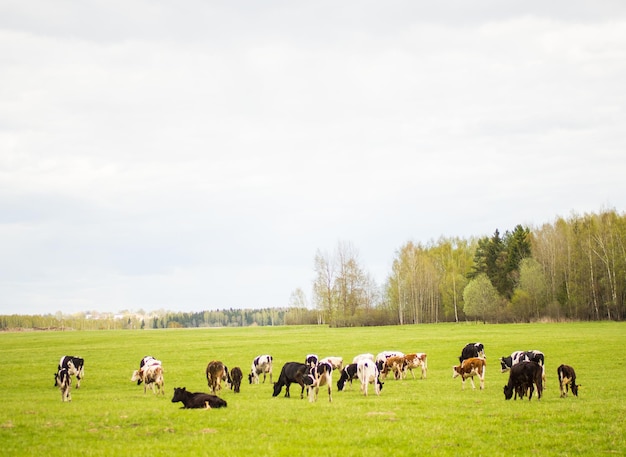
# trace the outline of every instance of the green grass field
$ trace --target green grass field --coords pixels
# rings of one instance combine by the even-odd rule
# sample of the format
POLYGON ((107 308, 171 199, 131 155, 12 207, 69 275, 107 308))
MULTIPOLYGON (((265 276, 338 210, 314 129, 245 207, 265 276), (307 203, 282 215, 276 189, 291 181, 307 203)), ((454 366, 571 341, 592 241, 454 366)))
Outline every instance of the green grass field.
MULTIPOLYGON (((626 407, 624 373, 626 323, 589 323, 509 325, 446 324, 393 327, 334 329, 323 327, 272 327, 174 330, 0 333, 0 349, 3 361, 0 395, 0 443, 2 455, 104 455, 169 456, 173 455, 346 456, 415 455, 553 456, 626 454, 626 407), (347 363, 358 353, 388 350, 428 353, 428 379, 386 380, 381 396, 362 397, 357 384, 342 393, 333 385, 333 403, 329 403, 324 388, 315 404, 299 398, 299 388, 292 388, 292 398, 273 397, 271 384, 249 385, 247 379, 253 357, 267 352, 274 356, 274 381, 286 361, 302 361, 307 353, 342 356, 347 363), (547 388, 541 401, 505 401, 502 389, 509 375, 500 373, 498 358, 517 350, 538 349, 546 354, 547 388), (207 392, 204 370, 211 359, 220 359, 230 367, 241 366, 245 376, 240 395, 228 390, 219 395, 228 402, 228 408, 216 410, 185 410, 170 401, 175 387, 207 392), (460 378, 452 379, 452 369, 464 344, 476 341, 484 342, 488 365, 484 391, 472 390, 469 381, 462 392, 460 378), (85 378, 79 390, 72 389, 72 403, 63 403, 53 378, 59 358, 65 354, 85 357, 85 378), (164 361, 166 396, 158 397, 129 381, 133 371, 147 353, 164 361), (563 362, 575 367, 581 388, 579 397, 560 398, 555 368, 563 362)), ((335 371, 333 384, 339 379, 335 371)))

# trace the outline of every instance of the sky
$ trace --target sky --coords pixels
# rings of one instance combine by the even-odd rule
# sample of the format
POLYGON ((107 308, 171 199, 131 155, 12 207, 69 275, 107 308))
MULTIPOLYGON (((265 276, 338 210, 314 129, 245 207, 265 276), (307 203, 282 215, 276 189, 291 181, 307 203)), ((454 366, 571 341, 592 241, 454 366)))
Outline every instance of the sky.
POLYGON ((0 4, 0 314, 34 314, 166 309, 176 311, 287 306, 293 292, 300 287, 310 299, 316 252, 331 256, 340 243, 353 245, 363 269, 383 286, 397 251, 408 241, 426 243, 445 237, 477 237, 513 229, 518 224, 537 228, 560 217, 626 207, 626 2, 618 1, 351 1, 267 1, 3 0, 0 4))

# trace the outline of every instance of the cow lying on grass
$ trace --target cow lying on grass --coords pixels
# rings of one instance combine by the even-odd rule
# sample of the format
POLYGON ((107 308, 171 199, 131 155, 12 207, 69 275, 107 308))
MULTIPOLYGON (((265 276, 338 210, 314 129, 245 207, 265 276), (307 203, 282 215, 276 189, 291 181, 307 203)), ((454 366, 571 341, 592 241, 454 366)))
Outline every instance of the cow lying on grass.
POLYGON ((228 402, 214 395, 199 392, 193 393, 187 391, 185 387, 174 389, 174 395, 172 399, 173 403, 182 401, 184 409, 198 408, 202 408, 206 409, 226 407, 228 402))

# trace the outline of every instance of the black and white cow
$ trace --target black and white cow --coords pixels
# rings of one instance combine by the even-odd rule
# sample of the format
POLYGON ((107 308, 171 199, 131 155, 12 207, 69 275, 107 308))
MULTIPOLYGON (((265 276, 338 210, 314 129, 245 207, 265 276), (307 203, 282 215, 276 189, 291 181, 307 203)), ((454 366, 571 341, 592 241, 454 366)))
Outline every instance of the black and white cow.
POLYGON ((302 380, 307 388, 308 392, 309 401, 312 402, 316 401, 320 387, 326 385, 328 390, 329 402, 332 402, 332 377, 333 367, 331 363, 327 362, 320 362, 314 367, 309 368, 302 380))
POLYGON ((536 350, 532 350, 528 351, 514 351, 509 357, 500 357, 501 367, 501 372, 505 372, 510 370, 513 366, 519 363, 526 361, 530 361, 538 363, 542 369, 542 379, 545 389, 545 358, 544 354, 540 351, 536 350))
MULTIPOLYGON (((340 378, 337 383, 337 387, 338 391, 344 391, 345 383, 349 381, 351 386, 354 379, 358 379, 357 372, 357 363, 352 363, 343 368, 340 378)), ((365 359, 368 360, 370 359, 365 359)))
POLYGON ((63 402, 67 401, 71 401, 71 377, 67 368, 62 368, 55 374, 55 385, 58 386, 61 392, 63 402))
POLYGON ((248 377, 250 385, 251 383, 260 384, 260 379, 259 375, 263 373, 263 383, 265 383, 266 377, 269 373, 270 383, 272 383, 272 371, 273 357, 267 354, 265 355, 260 355, 255 358, 252 363, 251 372, 248 377))
POLYGON ((484 345, 479 342, 474 343, 468 343, 462 350, 461 356, 459 358, 460 363, 462 364, 464 360, 471 358, 486 358, 484 350, 484 345))
POLYGON ((559 379, 560 395, 562 397, 566 397, 568 393, 568 385, 571 390, 574 396, 578 396, 578 389, 579 385, 576 384, 576 374, 574 368, 568 365, 563 364, 558 367, 557 371, 558 379, 559 379))
POLYGON ((290 397, 290 393, 289 391, 291 383, 296 383, 300 385, 302 389, 301 392, 301 398, 302 400, 305 386, 303 379, 307 372, 307 370, 311 368, 309 365, 297 362, 286 362, 282 368, 278 381, 274 384, 273 397, 275 397, 279 395, 284 385, 286 389, 285 397, 290 397))
POLYGON ((196 408, 202 408, 206 409, 227 407, 227 402, 219 397, 218 396, 199 392, 193 393, 187 391, 185 387, 174 389, 174 395, 171 401, 174 403, 177 402, 182 402, 185 409, 196 408))
POLYGON ((305 358, 305 364, 306 364, 311 367, 315 367, 317 364, 319 360, 319 357, 315 354, 307 354, 305 358))
POLYGON ((523 361, 513 365, 510 370, 508 383, 503 389, 506 400, 510 400, 515 393, 515 400, 519 395, 520 399, 524 397, 527 391, 530 391, 529 398, 531 401, 535 385, 537 389, 537 396, 540 401, 543 391, 542 372, 542 368, 538 363, 529 361, 523 361))
MULTIPOLYGON (((72 376, 76 376, 77 381, 76 386, 77 390, 80 386, 80 382, 84 376, 84 359, 79 357, 73 356, 63 356, 60 360, 58 366, 57 373, 63 369, 67 369, 69 374, 72 376)), ((55 386, 58 386, 57 377, 55 373, 55 386)))

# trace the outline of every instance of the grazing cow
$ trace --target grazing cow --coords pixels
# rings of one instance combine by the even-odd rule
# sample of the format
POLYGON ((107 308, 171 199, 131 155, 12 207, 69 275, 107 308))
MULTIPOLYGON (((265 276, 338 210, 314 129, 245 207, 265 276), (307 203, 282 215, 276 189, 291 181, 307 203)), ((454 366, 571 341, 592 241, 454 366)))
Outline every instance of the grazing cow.
POLYGON ((71 377, 68 368, 62 368, 55 374, 55 385, 58 386, 61 392, 63 402, 67 401, 71 401, 71 377))
POLYGON ((305 358, 305 364, 306 364, 311 367, 312 367, 316 366, 319 360, 318 356, 315 354, 308 354, 305 358))
POLYGON ((330 363, 320 361, 317 366, 309 368, 303 379, 305 386, 307 386, 309 401, 312 402, 316 401, 320 387, 326 385, 328 390, 329 402, 332 402, 332 394, 331 390, 332 382, 332 374, 333 368, 330 363))
POLYGON ((474 376, 478 376, 480 383, 480 390, 484 389, 484 378, 486 366, 486 362, 485 358, 474 357, 466 359, 457 366, 453 366, 453 378, 460 376, 462 377, 462 388, 464 391, 465 380, 469 377, 473 389, 475 389, 475 385, 473 379, 474 376))
MULTIPOLYGON (((63 356, 60 360, 58 365, 57 372, 64 368, 68 370, 68 373, 72 376, 76 376, 77 381, 76 386, 77 390, 80 386, 80 382, 84 376, 84 359, 79 357, 71 356, 63 356)), ((55 376, 55 386, 57 386, 56 375, 55 376)))
MULTIPOLYGON (((338 391, 343 391, 346 382, 349 381, 352 386, 352 379, 357 379, 357 363, 352 363, 343 368, 341 372, 341 376, 337 383, 337 387, 338 391)), ((368 358, 364 360, 369 360, 368 358)))
POLYGON ((238 366, 234 367, 230 370, 230 376, 232 381, 231 388, 235 393, 239 393, 240 391, 241 382, 243 378, 243 374, 241 369, 238 366))
POLYGON ((510 400, 515 393, 515 400, 519 395, 522 399, 527 391, 530 390, 529 399, 531 401, 534 390, 534 386, 536 386, 538 399, 541 399, 543 390, 542 375, 542 367, 536 362, 523 361, 516 364, 510 369, 509 380, 507 385, 503 389, 506 400, 510 400))
POLYGON ((384 380, 389 372, 393 372, 395 380, 402 379, 402 374, 404 370, 405 364, 405 360, 404 356, 390 356, 384 361, 382 365, 382 370, 377 366, 380 370, 381 376, 384 380))
POLYGON ((275 397, 279 395, 284 385, 286 389, 285 397, 290 397, 290 391, 289 391, 291 383, 298 383, 301 387, 301 398, 302 400, 305 386, 303 379, 306 374, 307 370, 312 368, 308 365, 297 362, 286 362, 282 368, 278 381, 274 384, 273 397, 275 397))
POLYGON ((135 370, 131 378, 131 381, 137 381, 138 385, 142 382, 144 383, 144 395, 149 387, 155 394, 161 393, 164 396, 164 388, 163 369, 160 364, 152 364, 150 365, 144 365, 141 370, 135 370))
POLYGON ((373 354, 369 353, 363 353, 365 354, 360 354, 354 357, 352 363, 358 363, 359 360, 364 358, 366 359, 370 359, 371 361, 375 361, 375 358, 373 354))
POLYGON ((427 353, 413 353, 411 354, 407 354, 404 358, 405 360, 403 377, 406 377, 406 372, 408 369, 411 373, 414 380, 415 376, 413 372, 413 368, 421 368, 421 379, 426 379, 427 375, 427 353))
POLYGON ((461 356, 459 358, 460 363, 470 358, 486 358, 484 350, 484 345, 479 342, 474 343, 468 343, 462 350, 461 356))
POLYGON ((206 372, 206 377, 208 385, 214 395, 221 388, 221 382, 225 374, 226 368, 221 361, 213 360, 207 365, 206 372))
POLYGON ((254 383, 259 384, 260 380, 259 376, 262 372, 263 376, 263 383, 265 383, 266 377, 269 373, 270 383, 272 383, 272 370, 273 356, 265 354, 267 355, 260 355, 255 358, 252 363, 251 372, 248 377, 250 384, 254 383))
POLYGON ((403 357, 404 355, 405 354, 399 351, 383 351, 376 356, 375 362, 378 369, 381 373, 383 372, 386 360, 390 357, 403 357))
POLYGON ((140 362, 140 366, 139 370, 135 370, 131 378, 132 381, 136 381, 138 386, 144 381, 144 371, 147 369, 153 368, 158 366, 162 368, 162 364, 160 360, 158 360, 151 356, 145 356, 140 362))
POLYGON ((227 407, 227 402, 224 400, 214 395, 199 392, 195 393, 188 392, 184 386, 183 388, 174 388, 174 395, 171 401, 174 403, 177 402, 183 402, 183 409, 200 408, 208 409, 215 408, 227 407))
POLYGON ((576 376, 574 368, 568 365, 563 364, 558 367, 557 371, 558 379, 559 379, 560 395, 562 397, 566 397, 568 393, 568 386, 570 387, 572 392, 574 396, 578 396, 578 389, 579 385, 576 384, 576 376))
POLYGON ((361 391, 366 397, 368 394, 368 386, 371 382, 374 384, 376 395, 380 395, 383 385, 379 378, 379 371, 375 362, 368 359, 361 359, 357 364, 357 377, 359 378, 361 385, 361 391))
POLYGON ((320 360, 319 363, 328 363, 332 366, 333 370, 337 370, 341 371, 343 367, 343 359, 342 357, 334 356, 329 356, 320 360))

